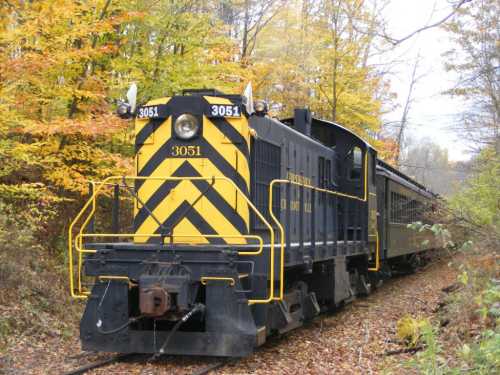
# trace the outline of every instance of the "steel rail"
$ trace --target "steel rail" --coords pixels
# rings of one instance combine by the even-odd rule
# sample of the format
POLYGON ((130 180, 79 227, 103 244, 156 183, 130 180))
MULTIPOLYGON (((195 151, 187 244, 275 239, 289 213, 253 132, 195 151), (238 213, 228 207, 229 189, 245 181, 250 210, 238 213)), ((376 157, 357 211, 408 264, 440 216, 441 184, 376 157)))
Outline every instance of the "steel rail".
POLYGON ((113 357, 97 361, 80 367, 75 369, 68 372, 63 373, 63 375, 79 375, 84 374, 91 370, 102 367, 117 362, 119 362, 127 358, 135 355, 135 353, 128 353, 124 354, 120 354, 113 357))

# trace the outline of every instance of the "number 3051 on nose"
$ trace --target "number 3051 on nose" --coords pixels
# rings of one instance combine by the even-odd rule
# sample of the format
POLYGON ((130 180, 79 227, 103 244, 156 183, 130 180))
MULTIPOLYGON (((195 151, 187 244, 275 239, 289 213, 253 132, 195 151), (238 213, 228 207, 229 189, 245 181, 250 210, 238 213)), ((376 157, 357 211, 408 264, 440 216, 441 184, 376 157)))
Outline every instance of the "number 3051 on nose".
POLYGON ((210 117, 241 117, 241 113, 240 108, 238 105, 227 105, 217 104, 213 104, 211 105, 210 106, 210 117))

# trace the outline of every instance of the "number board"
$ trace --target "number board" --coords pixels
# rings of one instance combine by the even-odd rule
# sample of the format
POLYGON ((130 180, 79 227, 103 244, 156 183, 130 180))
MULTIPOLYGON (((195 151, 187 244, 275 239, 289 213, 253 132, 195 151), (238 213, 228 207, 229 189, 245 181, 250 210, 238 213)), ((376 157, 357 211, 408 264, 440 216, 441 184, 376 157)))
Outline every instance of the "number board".
POLYGON ((137 118, 141 119, 148 118, 154 119, 159 118, 166 118, 167 116, 167 109, 165 105, 153 105, 149 106, 142 106, 137 109, 137 118))
POLYGON ((209 106, 208 117, 237 117, 235 118, 241 117, 241 110, 239 105, 216 104, 210 104, 209 106))

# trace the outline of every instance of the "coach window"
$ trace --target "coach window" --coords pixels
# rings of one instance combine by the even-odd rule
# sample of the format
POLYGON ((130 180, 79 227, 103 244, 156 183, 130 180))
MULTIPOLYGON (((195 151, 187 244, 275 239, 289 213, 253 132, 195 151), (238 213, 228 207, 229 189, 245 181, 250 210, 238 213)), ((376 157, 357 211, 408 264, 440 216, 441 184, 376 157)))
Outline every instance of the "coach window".
POLYGON ((358 147, 354 147, 352 151, 352 166, 350 172, 350 179, 353 180, 360 180, 361 176, 362 164, 362 152, 360 148, 358 147))

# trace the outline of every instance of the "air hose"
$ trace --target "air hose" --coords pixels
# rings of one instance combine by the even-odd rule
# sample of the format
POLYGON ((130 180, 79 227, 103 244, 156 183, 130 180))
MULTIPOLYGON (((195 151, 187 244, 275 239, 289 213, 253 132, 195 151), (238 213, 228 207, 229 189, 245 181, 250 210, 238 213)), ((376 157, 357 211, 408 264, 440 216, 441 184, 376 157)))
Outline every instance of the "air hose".
POLYGON ((198 313, 204 313, 206 308, 204 304, 198 303, 175 324, 165 340, 165 341, 161 347, 158 352, 157 352, 151 357, 151 361, 156 359, 164 353, 171 339, 175 333, 180 327, 184 323, 188 321, 194 314, 198 313))
POLYGON ((129 319, 127 322, 120 326, 116 328, 106 331, 102 330, 102 321, 103 320, 99 319, 96 324, 97 330, 100 334, 105 335, 113 334, 118 332, 124 329, 130 325, 131 324, 141 319, 144 316, 137 316, 139 317, 134 317, 129 319))
POLYGON ((108 289, 111 283, 111 279, 110 281, 108 281, 107 285, 98 305, 96 308, 96 312, 98 319, 96 323, 97 330, 100 334, 105 335, 113 334, 121 331, 127 327, 131 324, 139 320, 144 317, 142 315, 137 317, 130 318, 128 321, 121 325, 113 329, 106 331, 105 332, 102 328, 103 323, 100 317, 101 313, 100 309, 105 298, 107 294, 108 289))

